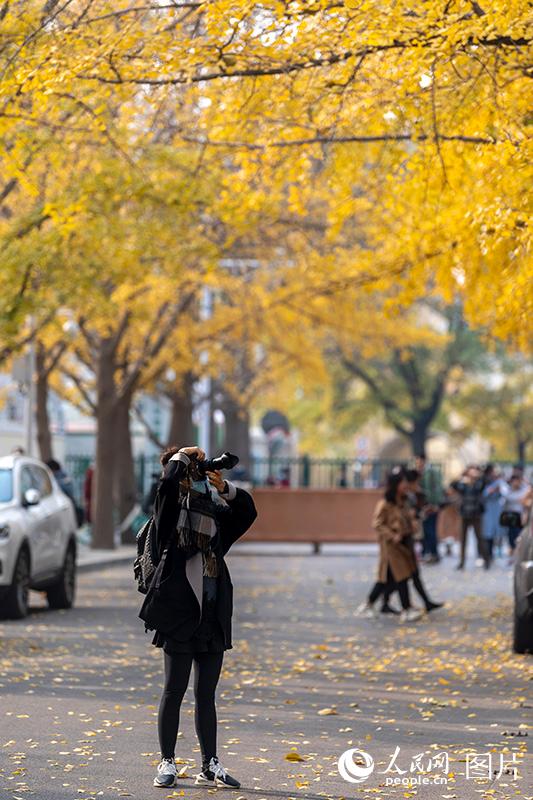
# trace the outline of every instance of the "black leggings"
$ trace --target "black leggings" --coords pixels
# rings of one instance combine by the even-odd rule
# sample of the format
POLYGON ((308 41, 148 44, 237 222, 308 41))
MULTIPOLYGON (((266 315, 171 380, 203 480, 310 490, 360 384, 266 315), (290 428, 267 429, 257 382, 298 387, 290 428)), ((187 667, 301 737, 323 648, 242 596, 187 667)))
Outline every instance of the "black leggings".
POLYGON ((394 590, 398 591, 403 610, 410 608, 410 604, 409 591, 407 579, 401 581, 395 582, 391 571, 389 566, 387 572, 387 583, 376 581, 368 597, 368 603, 372 605, 382 595, 384 596, 383 603, 384 606, 388 605, 390 595, 394 590))
POLYGON ((417 592, 424 602, 427 609, 430 606, 431 602, 428 596, 424 585, 421 578, 418 567, 412 575, 413 584, 417 592))
POLYGON ((206 769, 211 758, 216 755, 216 727, 217 723, 215 703, 215 692, 221 670, 224 652, 209 653, 164 653, 165 684, 159 707, 158 720, 158 733, 162 758, 174 758, 179 724, 180 707, 189 682, 191 667, 194 660, 195 725, 202 755, 202 768, 206 769))

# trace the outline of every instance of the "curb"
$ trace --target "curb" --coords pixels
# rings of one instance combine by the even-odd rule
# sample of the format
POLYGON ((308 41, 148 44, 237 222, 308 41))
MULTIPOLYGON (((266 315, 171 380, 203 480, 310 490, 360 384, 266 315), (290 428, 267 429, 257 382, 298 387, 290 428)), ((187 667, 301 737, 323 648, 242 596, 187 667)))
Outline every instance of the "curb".
MULTIPOLYGON (((266 543, 257 542, 248 543, 244 542, 233 547, 229 555, 233 557, 259 556, 263 555, 281 557, 288 555, 310 556, 314 555, 313 545, 309 543, 297 542, 297 549, 292 553, 283 548, 283 544, 295 544, 293 543, 281 543, 282 547, 276 548, 277 542, 268 542, 265 547, 260 547, 266 543), (249 543, 253 546, 248 547, 249 543)), ((102 555, 92 560, 85 561, 82 555, 82 560, 76 563, 78 573, 82 573, 105 569, 115 566, 132 565, 136 554, 132 548, 132 553, 116 555, 111 550, 109 556, 102 555)), ((362 547, 347 553, 343 552, 336 553, 334 548, 324 553, 321 547, 321 555, 374 555, 377 551, 377 545, 365 543, 362 547)))
POLYGON ((128 564, 133 564, 134 555, 122 555, 114 558, 103 558, 98 560, 85 562, 83 561, 77 563, 77 572, 80 573, 95 571, 99 569, 106 569, 115 566, 122 566, 128 564))

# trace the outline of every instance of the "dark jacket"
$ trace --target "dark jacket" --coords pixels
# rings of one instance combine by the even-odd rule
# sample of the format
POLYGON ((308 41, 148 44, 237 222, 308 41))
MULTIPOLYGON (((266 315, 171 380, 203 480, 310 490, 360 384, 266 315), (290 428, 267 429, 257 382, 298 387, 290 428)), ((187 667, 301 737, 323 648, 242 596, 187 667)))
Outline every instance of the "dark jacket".
MULTIPOLYGON (((185 553, 177 546, 176 527, 180 508, 178 500, 179 482, 186 474, 186 463, 179 461, 170 461, 166 466, 159 487, 154 506, 156 548, 160 558, 168 543, 168 550, 158 589, 149 589, 139 613, 147 628, 165 634, 178 641, 188 641, 200 624, 201 614, 200 606, 185 573, 185 553)), ((218 564, 218 573, 216 613, 224 634, 225 650, 232 647, 231 622, 233 607, 233 588, 229 572, 224 557, 233 543, 247 531, 258 514, 250 493, 237 488, 235 497, 228 501, 229 508, 217 520, 218 531, 212 545, 218 564)))
POLYGON ((465 519, 474 519, 480 516, 484 512, 484 507, 482 494, 484 486, 482 479, 477 479, 472 483, 468 483, 460 480, 451 482, 451 488, 461 495, 461 503, 460 510, 461 516, 465 519))

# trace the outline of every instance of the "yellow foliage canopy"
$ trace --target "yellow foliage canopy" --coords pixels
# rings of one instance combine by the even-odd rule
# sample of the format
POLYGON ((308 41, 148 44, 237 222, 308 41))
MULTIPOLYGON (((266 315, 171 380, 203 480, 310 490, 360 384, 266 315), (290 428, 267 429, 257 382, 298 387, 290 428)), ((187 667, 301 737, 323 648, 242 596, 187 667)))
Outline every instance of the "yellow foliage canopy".
POLYGON ((354 300, 346 288, 392 294, 388 313, 430 291, 449 299, 462 294, 469 320, 526 348, 532 341, 533 300, 529 228, 529 139, 527 2, 381 3, 365 0, 332 4, 325 0, 251 3, 246 0, 133 4, 124 0, 77 0, 67 3, 27 1, 2 6, 0 109, 0 134, 3 140, 0 233, 5 249, 9 310, 20 286, 12 276, 24 265, 39 263, 38 288, 55 279, 56 264, 75 269, 67 296, 81 285, 87 297, 97 271, 117 287, 149 262, 166 273, 172 260, 215 275, 217 285, 226 281, 216 268, 222 257, 260 254, 260 275, 253 281, 250 318, 286 301, 285 312, 290 318, 290 297, 354 300))

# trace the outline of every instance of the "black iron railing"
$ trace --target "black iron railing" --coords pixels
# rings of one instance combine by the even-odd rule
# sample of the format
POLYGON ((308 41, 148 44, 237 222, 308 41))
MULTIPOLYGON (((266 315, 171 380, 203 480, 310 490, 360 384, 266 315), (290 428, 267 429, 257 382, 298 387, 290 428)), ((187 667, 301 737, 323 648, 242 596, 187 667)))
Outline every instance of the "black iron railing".
MULTIPOLYGON (((235 478, 247 480, 254 486, 272 486, 296 488, 376 488, 384 484, 386 473, 399 462, 393 460, 371 459, 314 458, 305 455, 291 458, 276 457, 252 458, 249 473, 236 472, 235 478)), ((135 472, 140 499, 146 495, 152 482, 160 473, 159 457, 142 455, 134 459, 135 472)), ((91 457, 68 455, 65 460, 65 469, 74 482, 75 494, 80 502, 83 497, 83 487, 86 473, 91 461, 91 457)), ((443 474, 443 464, 432 464, 433 468, 443 474)))

